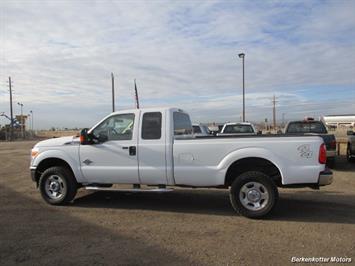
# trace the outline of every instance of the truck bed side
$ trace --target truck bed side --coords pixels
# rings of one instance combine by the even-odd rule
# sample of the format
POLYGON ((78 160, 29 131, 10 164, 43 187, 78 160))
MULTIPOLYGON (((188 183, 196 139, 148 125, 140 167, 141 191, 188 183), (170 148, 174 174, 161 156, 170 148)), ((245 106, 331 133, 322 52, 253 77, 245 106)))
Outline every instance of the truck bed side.
POLYGON ((319 148, 323 141, 320 137, 314 136, 304 136, 300 137, 270 137, 212 138, 180 139, 174 141, 173 150, 174 176, 176 185, 207 186, 217 186, 224 185, 226 174, 229 167, 236 161, 246 158, 261 158, 269 161, 277 167, 281 174, 282 184, 286 185, 299 183, 317 183, 320 172, 324 170, 324 166, 318 162, 318 158, 319 148))

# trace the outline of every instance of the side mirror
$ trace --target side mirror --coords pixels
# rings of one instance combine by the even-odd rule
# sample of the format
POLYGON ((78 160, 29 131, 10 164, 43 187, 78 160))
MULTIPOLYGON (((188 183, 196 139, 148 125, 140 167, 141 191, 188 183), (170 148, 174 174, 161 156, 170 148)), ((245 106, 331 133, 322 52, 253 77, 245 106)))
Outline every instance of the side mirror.
POLYGON ((348 136, 355 135, 355 132, 351 131, 353 130, 348 130, 347 133, 348 136))
POLYGON ((88 128, 85 128, 81 130, 80 135, 80 144, 82 145, 86 145, 90 144, 90 141, 88 135, 88 128))

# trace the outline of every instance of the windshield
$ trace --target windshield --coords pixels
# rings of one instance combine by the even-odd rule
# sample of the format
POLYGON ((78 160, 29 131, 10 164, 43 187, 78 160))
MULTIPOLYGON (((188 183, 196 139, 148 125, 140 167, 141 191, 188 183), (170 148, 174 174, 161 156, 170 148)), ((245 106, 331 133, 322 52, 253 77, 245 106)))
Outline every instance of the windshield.
POLYGON ((254 131, 251 125, 244 125, 238 124, 236 125, 226 125, 224 129, 223 133, 241 133, 239 134, 248 133, 254 133, 254 131))
POLYGON ((318 121, 306 122, 300 121, 302 122, 293 122, 289 123, 286 133, 322 133, 326 134, 327 132, 326 128, 325 127, 322 122, 318 121))

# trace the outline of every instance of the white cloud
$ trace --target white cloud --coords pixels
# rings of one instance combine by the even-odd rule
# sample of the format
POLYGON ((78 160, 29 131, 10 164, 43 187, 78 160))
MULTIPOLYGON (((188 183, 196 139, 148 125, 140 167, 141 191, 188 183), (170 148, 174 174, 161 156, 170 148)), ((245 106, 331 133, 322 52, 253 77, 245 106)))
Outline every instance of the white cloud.
MULTIPOLYGON (((102 2, 87 1, 77 2, 65 1, 55 2, 2 1, 0 7, 0 111, 8 111, 8 97, 5 86, 8 75, 13 77, 15 91, 14 100, 24 102, 26 109, 37 109, 38 119, 42 118, 40 126, 49 126, 45 119, 54 121, 58 113, 75 117, 70 121, 58 120, 58 126, 74 126, 80 118, 83 125, 94 122, 90 119, 110 110, 110 72, 115 73, 119 99, 118 104, 120 108, 133 106, 133 79, 137 78, 140 96, 143 103, 149 105, 156 103, 187 107, 200 120, 230 120, 239 116, 237 110, 241 110, 241 62, 236 53, 242 51, 246 52, 247 113, 252 120, 262 120, 271 100, 261 100, 257 97, 270 99, 274 93, 280 98, 280 109, 287 102, 287 112, 296 117, 309 112, 319 115, 330 110, 335 113, 345 111, 346 106, 342 104, 334 88, 339 89, 347 101, 355 99, 355 68, 354 3, 350 1, 323 2, 319 4, 307 2, 299 3, 270 2, 257 5, 246 2, 214 2, 210 1, 172 2, 102 2), (312 99, 314 88, 323 86, 325 93, 334 95, 335 101, 312 99), (205 100, 199 107, 200 112, 193 106, 193 102, 205 100), (309 103, 299 108, 299 101, 309 103), (81 109, 90 114, 83 117, 81 109)), ((354 112, 354 104, 349 104, 349 112, 354 112)))

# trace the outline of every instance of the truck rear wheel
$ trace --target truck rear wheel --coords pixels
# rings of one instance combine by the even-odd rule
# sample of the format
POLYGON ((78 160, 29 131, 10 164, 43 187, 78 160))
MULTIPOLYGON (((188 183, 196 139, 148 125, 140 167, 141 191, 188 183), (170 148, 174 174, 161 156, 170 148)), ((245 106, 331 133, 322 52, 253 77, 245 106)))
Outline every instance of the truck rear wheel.
POLYGON ((242 174, 235 179, 231 186, 230 191, 230 200, 233 207, 238 213, 244 216, 251 218, 259 218, 264 216, 268 214, 272 211, 275 206, 278 199, 278 191, 276 186, 269 176, 261 172, 257 171, 249 171, 242 174))
POLYGON ((39 183, 39 188, 42 196, 44 200, 48 203, 52 205, 60 205, 65 204, 73 200, 76 194, 78 185, 71 171, 64 167, 50 167, 44 171, 40 178, 39 183))

